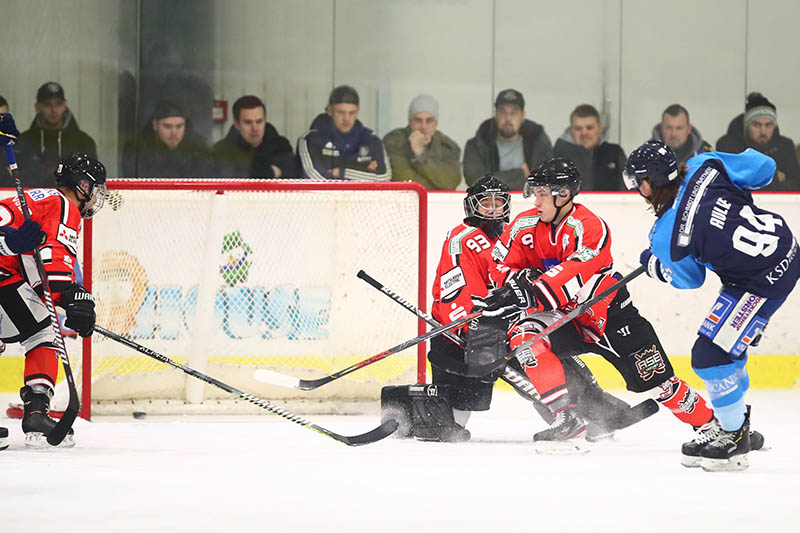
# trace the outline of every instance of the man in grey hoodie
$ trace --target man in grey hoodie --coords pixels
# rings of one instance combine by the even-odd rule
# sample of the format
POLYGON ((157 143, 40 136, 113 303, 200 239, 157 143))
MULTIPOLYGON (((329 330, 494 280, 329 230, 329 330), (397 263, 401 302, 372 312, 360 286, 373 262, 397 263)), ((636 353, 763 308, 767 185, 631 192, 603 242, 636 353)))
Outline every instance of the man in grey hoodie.
POLYGON ((685 107, 676 103, 667 107, 662 114, 662 121, 653 128, 651 138, 663 142, 672 148, 679 164, 687 161, 698 154, 712 151, 713 147, 703 139, 701 133, 689 122, 689 114, 685 107))

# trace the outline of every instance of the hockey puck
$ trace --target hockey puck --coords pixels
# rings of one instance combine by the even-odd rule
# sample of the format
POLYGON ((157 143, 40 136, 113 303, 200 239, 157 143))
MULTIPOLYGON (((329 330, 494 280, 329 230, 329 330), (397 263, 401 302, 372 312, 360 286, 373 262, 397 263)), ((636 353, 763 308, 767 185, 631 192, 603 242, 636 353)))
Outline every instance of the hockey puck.
POLYGON ((148 415, 144 412, 137 411, 132 413, 133 418, 138 419, 143 419, 148 415))

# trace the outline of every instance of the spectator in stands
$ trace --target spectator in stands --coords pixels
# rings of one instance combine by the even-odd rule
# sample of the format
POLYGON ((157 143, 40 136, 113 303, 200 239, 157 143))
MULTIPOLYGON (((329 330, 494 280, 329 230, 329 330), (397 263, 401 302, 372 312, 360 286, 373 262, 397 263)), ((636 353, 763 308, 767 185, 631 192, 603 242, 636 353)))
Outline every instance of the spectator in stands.
POLYGON ((415 97, 410 103, 408 115, 408 126, 391 131, 383 139, 391 165, 393 181, 413 181, 418 182, 428 189, 437 190, 454 190, 461 181, 460 160, 461 150, 457 143, 437 129, 438 124, 439 108, 437 100, 432 95, 422 94, 415 97))
POLYGON ((385 149, 380 138, 376 136, 357 119, 360 99, 356 90, 350 86, 342 85, 334 89, 330 94, 326 112, 317 116, 312 123, 310 131, 299 138, 298 145, 298 152, 304 176, 313 179, 336 179, 382 181, 390 180, 392 175, 385 149))
POLYGON ((275 127, 267 121, 266 107, 260 98, 252 95, 246 95, 237 99, 233 106, 233 124, 225 138, 214 145, 212 151, 217 177, 234 178, 293 178, 298 176, 293 151, 288 139, 280 135, 275 127))
POLYGON ((626 160, 625 153, 619 145, 607 142, 604 137, 604 128, 598 111, 593 105, 583 104, 576 107, 570 115, 570 125, 556 141, 553 151, 553 156, 572 160, 579 170, 582 181, 581 190, 612 191, 626 190, 621 177, 626 160))
POLYGON ((463 171, 467 185, 471 185, 482 176, 488 173, 493 175, 505 183, 513 190, 521 190, 531 169, 552 156, 552 144, 542 125, 525 118, 525 103, 523 95, 515 89, 505 89, 498 94, 495 103, 495 116, 481 123, 474 137, 467 142, 464 152, 463 171))
MULTIPOLYGON (((2 96, 0 94, 0 113, 9 113, 9 108, 7 100, 2 96)), ((0 165, 4 169, 8 167, 8 163, 7 156, 4 150, 0 150, 0 165)))
POLYGON ((21 134, 15 150, 20 169, 20 174, 26 187, 55 187, 54 170, 63 156, 77 152, 85 153, 93 158, 97 158, 96 144, 92 138, 80 129, 74 116, 68 107, 63 87, 59 83, 50 81, 44 84, 37 91, 35 107, 36 115, 29 129, 21 134))
POLYGON ((669 106, 663 111, 661 122, 653 128, 651 138, 663 142, 672 148, 679 163, 684 163, 692 157, 698 154, 712 151, 713 147, 703 139, 701 133, 690 123, 688 110, 678 103, 669 106))
POLYGON ((146 178, 157 177, 168 178, 207 177, 211 176, 209 153, 204 141, 194 133, 185 112, 179 105, 163 99, 157 103, 149 121, 137 137, 125 146, 123 154, 122 173, 124 177, 137 177, 146 178))
POLYGON ((9 111, 9 106, 7 101, 4 97, 0 95, 0 113, 8 113, 9 111))
POLYGON ((738 153, 748 148, 752 148, 774 159, 777 167, 772 183, 761 190, 782 191, 800 191, 800 165, 795 154, 794 143, 791 139, 780 135, 778 127, 776 106, 760 93, 754 92, 747 95, 745 111, 730 122, 727 133, 717 141, 716 147, 718 151, 738 153))

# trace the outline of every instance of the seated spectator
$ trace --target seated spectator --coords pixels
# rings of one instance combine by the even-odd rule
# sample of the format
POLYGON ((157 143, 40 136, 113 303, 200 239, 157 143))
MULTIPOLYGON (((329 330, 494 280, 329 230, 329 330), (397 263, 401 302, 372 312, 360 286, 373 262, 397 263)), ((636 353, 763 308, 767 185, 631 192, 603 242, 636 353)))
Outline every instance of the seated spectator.
POLYGON ((29 129, 22 133, 15 148, 16 157, 19 163, 20 173, 25 187, 55 187, 54 171, 63 156, 76 152, 82 152, 93 158, 97 158, 96 144, 90 136, 80 130, 75 117, 67 106, 63 87, 57 82, 46 82, 37 91, 35 107, 36 114, 29 129))
POLYGON ((393 181, 413 181, 418 182, 428 189, 437 190, 454 190, 461 181, 460 162, 461 150, 457 143, 437 129, 439 104, 432 95, 423 94, 415 97, 410 103, 408 116, 409 123, 407 127, 395 129, 387 134, 383 140, 391 165, 393 181))
POLYGON ((9 112, 9 106, 7 101, 4 97, 0 95, 0 114, 9 112))
POLYGON ((703 140, 701 133, 690 123, 688 111, 681 105, 676 103, 667 107, 662 114, 662 121, 653 128, 651 138, 665 143, 673 149, 678 163, 684 163, 693 156, 714 150, 711 144, 703 140))
POLYGON ((525 118, 525 103, 523 95, 514 89, 505 89, 498 94, 495 103, 495 116, 481 123, 474 137, 467 142, 464 152, 463 171, 467 186, 471 185, 485 174, 492 174, 514 190, 522 190, 531 169, 552 156, 552 143, 541 125, 525 118))
POLYGON ((382 181, 390 180, 392 175, 388 160, 382 141, 376 136, 357 119, 359 110, 359 96, 356 90, 349 86, 343 85, 336 88, 331 92, 326 112, 317 116, 312 123, 310 131, 299 138, 298 145, 298 155, 300 159, 304 176, 313 179, 336 179, 382 181))
POLYGON ((553 156, 572 160, 578 167, 582 181, 581 190, 592 191, 614 191, 625 190, 621 175, 626 161, 625 153, 619 145, 607 142, 604 137, 604 127, 596 108, 588 104, 583 104, 576 107, 570 115, 570 125, 556 141, 553 151, 553 156))
POLYGON ((725 152, 738 153, 748 148, 752 148, 776 160, 777 169, 772 182, 761 190, 774 191, 800 191, 800 166, 794 152, 794 142, 790 139, 780 135, 777 120, 776 106, 760 93, 754 92, 747 95, 745 111, 730 122, 727 133, 717 141, 716 150, 725 152))
POLYGON ((294 178, 298 175, 291 145, 285 137, 281 136, 273 125, 267 122, 266 107, 260 98, 252 95, 245 95, 236 100, 233 106, 233 124, 225 138, 214 145, 212 151, 217 177, 232 178, 294 178))
MULTIPOLYGON (((0 96, 0 113, 9 113, 9 108, 7 100, 2 96, 0 96)), ((0 165, 4 169, 8 167, 8 163, 7 156, 5 150, 0 150, 0 165)))
POLYGON ((138 136, 126 145, 123 152, 122 173, 124 177, 139 177, 143 178, 158 177, 174 178, 197 177, 209 177, 211 173, 209 154, 203 139, 194 133, 183 109, 175 103, 164 100, 157 103, 151 119, 138 136))

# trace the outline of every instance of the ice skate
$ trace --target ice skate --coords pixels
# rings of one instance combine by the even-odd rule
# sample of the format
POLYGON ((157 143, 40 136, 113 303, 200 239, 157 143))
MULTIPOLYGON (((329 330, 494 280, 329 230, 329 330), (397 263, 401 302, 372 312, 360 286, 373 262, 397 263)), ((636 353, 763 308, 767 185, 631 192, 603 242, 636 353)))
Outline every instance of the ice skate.
POLYGON ((7 449, 9 445, 8 433, 8 429, 4 427, 0 427, 0 451, 7 449))
POLYGON ((702 459, 701 451, 704 447, 717 438, 721 430, 719 423, 714 416, 710 421, 704 425, 695 427, 695 435, 694 439, 682 445, 682 455, 681 464, 687 468, 699 467, 702 459))
POLYGON ((556 413, 556 418, 549 428, 536 433, 533 436, 535 450, 539 453, 548 454, 568 454, 585 453, 589 451, 585 438, 587 426, 587 422, 578 415, 574 407, 567 407, 556 413))
POLYGON ((700 465, 705 471, 741 471, 749 467, 747 453, 751 450, 750 437, 750 410, 748 406, 743 424, 738 430, 728 432, 721 428, 718 436, 701 450, 702 459, 700 465))
MULTIPOLYGON (((53 447, 47 441, 47 436, 56 425, 56 421, 49 416, 50 396, 46 388, 39 386, 25 386, 20 391, 20 396, 24 403, 24 413, 22 421, 22 428, 25 435, 25 443, 28 447, 40 449, 53 447)), ((69 448, 75 447, 74 432, 71 428, 68 433, 58 447, 69 448)))

